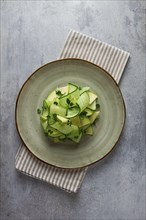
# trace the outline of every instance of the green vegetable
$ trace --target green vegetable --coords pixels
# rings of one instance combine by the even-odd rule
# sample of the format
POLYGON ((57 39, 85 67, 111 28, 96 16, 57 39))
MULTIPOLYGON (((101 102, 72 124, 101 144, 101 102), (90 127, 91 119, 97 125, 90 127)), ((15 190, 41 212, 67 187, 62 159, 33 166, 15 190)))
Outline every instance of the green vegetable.
POLYGON ((88 109, 95 111, 96 109, 96 100, 92 102, 88 107, 88 109))
POLYGON ((93 93, 89 91, 87 91, 88 96, 89 94, 89 100, 90 98, 89 104, 93 103, 97 98, 97 97, 98 96, 93 93))
POLYGON ((59 97, 63 96, 63 95, 60 90, 57 90, 56 93, 56 95, 60 96, 59 97))
POLYGON ((40 114, 40 121, 43 129, 46 135, 52 139, 55 143, 63 141, 70 140, 76 143, 79 143, 81 139, 84 134, 93 135, 93 126, 100 113, 100 106, 98 102, 97 104, 98 99, 97 95, 90 91, 90 87, 79 87, 76 85, 68 82, 68 85, 63 87, 58 88, 50 93, 46 99, 43 102, 42 110, 37 108, 37 113, 40 114))
POLYGON ((40 114, 41 114, 41 110, 39 109, 37 109, 37 113, 40 114))
POLYGON ((90 125, 85 131, 85 133, 89 135, 93 135, 93 127, 90 125))
POLYGON ((66 117, 69 118, 75 117, 75 116, 79 114, 80 110, 79 111, 79 107, 71 107, 73 108, 68 108, 66 117))
POLYGON ((90 100, 89 96, 87 92, 83 92, 85 93, 82 93, 77 101, 77 103, 80 109, 80 113, 87 107, 88 107, 90 100))

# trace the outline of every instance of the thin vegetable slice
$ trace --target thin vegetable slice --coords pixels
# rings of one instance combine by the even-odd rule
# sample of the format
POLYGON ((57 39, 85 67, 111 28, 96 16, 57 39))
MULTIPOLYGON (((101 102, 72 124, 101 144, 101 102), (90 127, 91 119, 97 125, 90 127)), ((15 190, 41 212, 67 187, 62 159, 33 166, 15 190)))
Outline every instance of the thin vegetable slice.
POLYGON ((81 120, 79 115, 76 116, 72 118, 70 118, 70 120, 72 124, 77 126, 80 127, 81 127, 81 120))
POLYGON ((86 91, 89 91, 90 89, 90 87, 82 87, 84 88, 80 88, 80 95, 86 91))
POLYGON ((66 109, 60 106, 58 106, 54 104, 53 103, 50 107, 50 115, 56 114, 61 116, 65 116, 66 114, 66 109))
POLYGON ((95 111, 96 109, 96 99, 95 101, 91 103, 88 107, 88 109, 95 111))
POLYGON ((53 128, 49 126, 47 130, 48 136, 53 137, 59 137, 63 134, 61 132, 56 129, 53 128))
POLYGON ((93 127, 91 125, 85 130, 86 132, 85 133, 89 135, 93 135, 93 127))
POLYGON ((75 85, 71 83, 68 83, 68 93, 71 93, 78 89, 78 86, 75 85))
POLYGON ((80 123, 81 121, 80 127, 82 127, 86 125, 90 125, 91 124, 91 120, 87 117, 83 117, 82 119, 81 117, 80 123))
POLYGON ((52 127, 59 131, 63 134, 69 134, 72 130, 73 129, 72 126, 71 126, 67 124, 63 124, 60 122, 56 122, 52 125, 50 126, 52 127))
POLYGON ((47 119, 45 121, 44 118, 40 117, 42 127, 43 127, 45 133, 47 133, 48 122, 47 119))
POLYGON ((87 92, 88 94, 90 99, 89 104, 90 104, 97 99, 97 95, 96 95, 93 93, 89 91, 87 92))
POLYGON ((90 99, 89 98, 89 94, 88 96, 87 92, 85 92, 81 94, 77 102, 77 103, 80 108, 80 112, 82 112, 89 104, 90 99))
POLYGON ((56 97, 56 92, 54 91, 45 99, 47 100, 45 100, 48 107, 53 103, 53 101, 56 97))
POLYGON ((48 106, 46 102, 46 100, 44 100, 43 103, 42 112, 42 114, 45 118, 45 116, 48 116, 49 112, 48 106))
POLYGON ((60 105, 66 108, 70 107, 75 105, 78 99, 80 94, 79 93, 79 89, 76 87, 74 87, 74 90, 72 89, 69 90, 72 91, 67 94, 61 97, 60 98, 60 102, 59 100, 60 105))
POLYGON ((61 94, 66 95, 64 94, 68 94, 68 86, 65 86, 57 89, 61 91, 61 94))
POLYGON ((91 116, 93 114, 93 110, 92 110, 88 108, 85 109, 86 115, 87 116, 91 116))
POLYGON ((57 115, 57 119, 63 123, 67 123, 68 121, 68 119, 64 117, 57 115))
POLYGON ((68 136, 70 139, 77 143, 79 142, 82 135, 81 136, 80 131, 78 127, 74 125, 72 125, 72 131, 68 136))
POLYGON ((89 117, 90 122, 91 124, 99 117, 100 111, 95 111, 97 112, 94 112, 92 116, 89 117))
POLYGON ((78 107, 72 107, 74 108, 69 108, 67 112, 67 116, 65 117, 70 118, 77 116, 79 114, 80 110, 78 107))

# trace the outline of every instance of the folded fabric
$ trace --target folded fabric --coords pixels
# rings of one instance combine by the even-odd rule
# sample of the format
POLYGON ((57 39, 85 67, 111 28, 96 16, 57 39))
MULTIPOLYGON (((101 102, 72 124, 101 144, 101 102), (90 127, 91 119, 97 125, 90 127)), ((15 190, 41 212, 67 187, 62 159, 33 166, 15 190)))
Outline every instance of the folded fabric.
MULTIPOLYGON (((113 76, 117 83, 119 83, 130 54, 127 52, 122 50, 103 42, 98 40, 75 31, 71 30, 68 35, 63 48, 59 57, 59 59, 68 58, 78 58, 86 60, 91 62, 103 68, 113 76)), ((18 151, 16 155, 15 165, 17 170, 21 172, 34 178, 42 180, 61 188, 69 192, 76 192, 80 187, 88 168, 88 167, 77 169, 65 169, 57 168, 42 162, 38 159, 22 144, 18 151)))

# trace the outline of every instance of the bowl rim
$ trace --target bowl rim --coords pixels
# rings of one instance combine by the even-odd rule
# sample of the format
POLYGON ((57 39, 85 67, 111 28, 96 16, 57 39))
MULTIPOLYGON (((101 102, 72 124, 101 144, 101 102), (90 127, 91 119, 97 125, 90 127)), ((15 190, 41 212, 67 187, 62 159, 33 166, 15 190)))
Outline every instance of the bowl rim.
POLYGON ((77 58, 62 58, 64 59, 59 59, 51 61, 43 65, 38 68, 33 72, 31 74, 24 82, 21 87, 17 95, 15 105, 15 121, 16 129, 22 142, 32 155, 34 156, 40 161, 48 165, 52 166, 56 168, 67 169, 78 169, 85 168, 97 163, 98 162, 102 160, 107 156, 110 154, 117 144, 120 138, 124 128, 126 119, 126 107, 124 99, 120 88, 118 84, 110 73, 98 65, 86 60, 77 58), (17 113, 18 103, 21 93, 22 92, 25 85, 33 75, 41 69, 48 65, 59 62, 63 61, 79 61, 87 63, 92 65, 100 69, 105 72, 105 74, 109 76, 114 83, 117 88, 118 89, 121 96, 122 104, 123 102, 124 112, 124 120, 123 122, 121 131, 117 140, 110 150, 102 157, 96 161, 93 162, 87 165, 76 167, 75 168, 73 167, 70 168, 66 167, 62 167, 55 165, 52 164, 45 161, 41 159, 33 153, 30 149, 26 144, 21 135, 21 132, 19 131, 19 127, 17 119, 17 113))

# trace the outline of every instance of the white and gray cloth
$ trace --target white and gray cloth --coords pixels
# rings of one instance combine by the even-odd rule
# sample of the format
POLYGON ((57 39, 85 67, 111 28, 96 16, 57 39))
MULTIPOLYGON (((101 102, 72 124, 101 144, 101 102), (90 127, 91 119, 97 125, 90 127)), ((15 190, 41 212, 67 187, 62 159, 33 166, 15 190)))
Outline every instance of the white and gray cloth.
MULTIPOLYGON (((86 60, 98 65, 104 69, 108 72, 113 76, 117 83, 119 83, 130 54, 127 52, 122 50, 103 42, 93 38, 85 35, 73 30, 71 30, 68 35, 63 48, 60 55, 59 59, 68 58, 78 58, 86 60)), ((76 192, 80 187, 88 168, 88 167, 73 169, 63 169, 54 167, 43 162, 38 159, 22 144, 18 151, 16 155, 15 165, 17 170, 25 174, 34 178, 39 179, 46 182, 61 188, 69 192, 76 192)))

